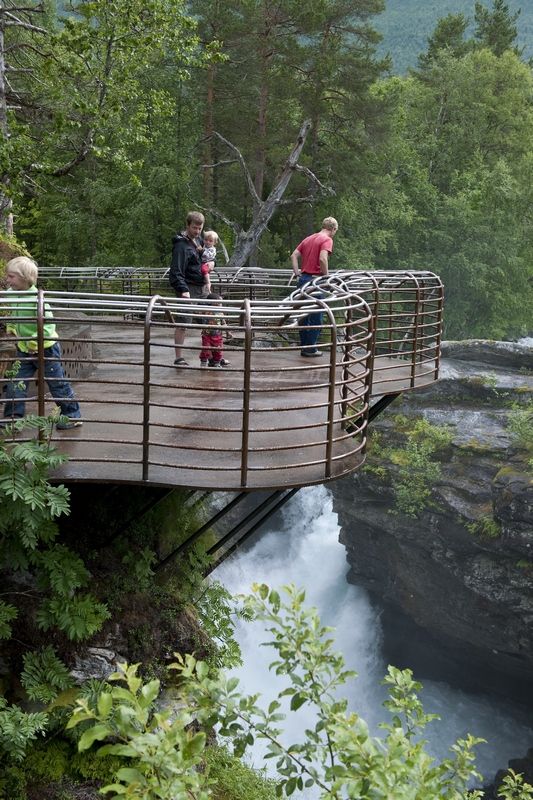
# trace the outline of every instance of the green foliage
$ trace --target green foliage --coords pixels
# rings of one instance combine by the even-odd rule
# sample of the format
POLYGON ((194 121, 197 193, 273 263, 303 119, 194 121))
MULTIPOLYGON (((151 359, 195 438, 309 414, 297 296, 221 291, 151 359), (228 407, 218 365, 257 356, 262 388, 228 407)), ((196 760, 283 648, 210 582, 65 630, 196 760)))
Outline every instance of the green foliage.
POLYGON ((514 405, 509 415, 508 422, 508 426, 512 434, 515 444, 519 447, 524 449, 529 453, 533 453, 533 403, 530 402, 525 406, 514 405))
POLYGON ((246 765, 243 760, 235 757, 225 748, 219 746, 211 745, 205 749, 205 764, 210 779, 213 783, 213 800, 256 800, 274 800, 277 796, 275 790, 275 781, 266 777, 265 775, 246 765))
MULTIPOLYGON (((124 572, 125 578, 128 582, 130 591, 147 591, 152 584, 154 572, 152 568, 157 559, 155 552, 148 547, 144 547, 140 551, 136 550, 131 550, 124 555, 121 562, 124 566, 124 572)), ((127 590, 126 585, 123 589, 127 590)))
POLYGON ((394 419, 397 432, 406 437, 406 443, 401 447, 383 447, 381 436, 371 444, 369 464, 364 468, 380 479, 390 478, 395 497, 396 509, 407 516, 416 517, 426 508, 431 497, 433 487, 441 475, 440 465, 432 458, 437 452, 448 447, 452 443, 453 435, 449 427, 432 425, 424 417, 413 422, 403 415, 397 415, 394 419), (388 460, 394 466, 387 470, 384 465, 388 460))
POLYGON ((28 749, 23 760, 7 766, 3 773, 4 782, 0 779, 0 800, 28 800, 28 795, 34 796, 36 791, 42 787, 42 795, 48 797, 72 799, 81 795, 86 796, 87 790, 78 785, 89 781, 97 783, 114 781, 116 771, 122 765, 117 757, 100 756, 93 752, 78 752, 75 742, 57 738, 57 729, 56 736, 34 741, 28 749))
POLYGON ((186 681, 205 724, 219 723, 219 734, 232 740, 237 753, 241 753, 257 737, 268 741, 268 756, 275 760, 278 777, 278 795, 289 796, 296 790, 316 786, 323 798, 360 797, 377 797, 387 786, 387 795, 396 798, 445 796, 458 799, 465 796, 467 783, 476 775, 473 763, 473 748, 479 741, 470 736, 454 744, 452 758, 437 763, 426 754, 420 735, 432 717, 425 714, 417 697, 418 686, 409 671, 390 669, 386 679, 390 697, 387 706, 392 715, 392 722, 383 724, 384 737, 372 738, 364 721, 356 713, 347 713, 347 701, 340 699, 338 690, 353 674, 344 668, 343 657, 333 651, 330 630, 322 626, 315 610, 304 608, 305 593, 292 587, 284 587, 287 602, 275 591, 264 585, 254 586, 254 594, 245 599, 245 604, 256 617, 267 623, 272 639, 267 643, 275 649, 277 658, 270 667, 278 674, 286 677, 287 686, 265 712, 256 705, 257 696, 242 698, 237 689, 237 680, 210 679, 200 664, 189 656, 173 666, 186 681), (316 711, 316 725, 306 732, 305 740, 284 746, 279 741, 282 700, 288 697, 291 712, 306 704, 316 711))
POLYGON ((46 631, 55 626, 65 632, 69 639, 77 641, 90 637, 100 629, 104 621, 109 618, 109 612, 106 604, 97 602, 91 594, 84 594, 70 598, 62 596, 49 599, 43 602, 37 614, 37 623, 42 630, 46 631))
MULTIPOLYGON (((17 432, 40 431, 45 436, 43 440, 0 440, 0 572, 4 589, 2 593, 9 601, 0 600, 0 638, 9 639, 13 633, 11 622, 17 618, 27 627, 25 638, 30 638, 36 624, 44 630, 59 629, 72 639, 78 641, 95 633, 109 615, 106 606, 88 594, 79 592, 88 582, 89 574, 80 557, 68 548, 56 542, 58 535, 56 518, 69 511, 69 493, 63 485, 51 486, 47 472, 66 460, 52 448, 49 437, 53 421, 32 416, 18 422, 13 426, 17 432)), ((23 655, 24 666, 21 681, 30 699, 45 704, 54 700, 58 693, 73 685, 68 670, 50 645, 38 652, 26 651, 23 655)), ((22 759, 26 746, 48 725, 48 712, 28 713, 15 705, 9 706, 3 700, 0 706, 0 761, 3 754, 18 759, 22 759)))
MULTIPOLYGON (((64 486, 51 486, 47 479, 48 470, 57 468, 66 458, 55 452, 46 441, 7 442, 3 439, 0 443, 0 531, 10 534, 10 540, 0 547, 0 569, 5 562, 5 557, 9 554, 9 563, 25 568, 28 563, 29 554, 37 548, 39 542, 49 543, 58 534, 52 520, 68 510, 68 492, 64 486)), ((51 420, 28 417, 13 425, 16 431, 37 428, 48 434, 51 420)))
MULTIPOLYGON (((451 800, 480 799, 482 792, 467 789, 472 781, 481 779, 474 766, 474 748, 481 740, 469 735, 453 744, 450 757, 438 762, 426 752, 423 733, 435 717, 425 713, 418 697, 420 686, 409 671, 389 667, 385 680, 390 698, 385 703, 391 720, 382 724, 382 736, 372 737, 365 722, 355 713, 350 713, 338 690, 353 676, 332 646, 331 629, 323 627, 315 609, 305 607, 305 592, 289 585, 281 593, 261 584, 253 587, 253 594, 242 598, 248 614, 266 623, 270 636, 268 643, 277 654, 270 668, 286 679, 286 686, 265 712, 257 703, 258 695, 245 697, 238 691, 238 680, 210 670, 208 665, 190 656, 178 656, 171 668, 178 675, 172 717, 158 709, 159 681, 144 683, 137 677, 137 666, 123 665, 90 701, 79 698, 68 727, 84 726, 78 745, 81 753, 96 745, 98 754, 112 755, 127 765, 117 769, 115 782, 102 789, 115 800, 124 796, 141 800, 185 800, 193 795, 200 800, 271 799, 270 784, 257 784, 253 774, 239 780, 241 770, 223 749, 205 753, 206 732, 217 726, 219 736, 232 743, 235 756, 240 757, 256 738, 267 741, 267 757, 275 760, 277 775, 276 796, 291 796, 296 790, 317 787, 320 797, 329 799, 393 797, 401 800, 447 798, 451 800), (305 705, 312 707, 317 717, 313 728, 305 731, 303 740, 284 746, 280 741, 283 703, 293 712, 305 705)), ((511 772, 500 793, 507 800, 531 800, 530 787, 511 772)))
POLYGON ((6 700, 0 696, 0 750, 5 752, 9 758, 18 761, 23 760, 28 744, 47 728, 48 716, 45 712, 26 713, 16 706, 7 704, 6 700))
POLYGON ((521 774, 517 774, 514 770, 510 769, 509 774, 504 777, 502 784, 498 790, 498 796, 504 798, 504 800, 533 800, 533 786, 526 782, 521 774))
POLYGON ((18 614, 18 610, 13 606, 6 603, 0 600, 0 639, 9 639, 11 636, 12 630, 10 622, 17 618, 18 614))
POLYGON ((24 668, 21 674, 21 682, 31 700, 36 700, 42 703, 47 704, 53 701, 61 691, 73 686, 73 681, 67 668, 57 656, 53 647, 49 645, 38 652, 28 652, 23 656, 24 668))
POLYGON ((69 773, 70 760, 73 756, 72 749, 68 742, 50 739, 44 742, 39 742, 30 749, 23 762, 23 767, 29 783, 48 783, 60 780, 69 773))
POLYGON ((127 4, 99 0, 89 3, 72 2, 67 13, 51 18, 48 55, 41 60, 38 85, 28 74, 26 89, 28 97, 37 92, 31 124, 24 112, 11 114, 7 167, 16 204, 23 205, 19 228, 25 232, 34 257, 50 262, 78 263, 82 253, 85 263, 134 263, 139 266, 159 260, 163 240, 168 247, 171 232, 175 232, 177 196, 182 190, 176 183, 190 179, 183 147, 189 148, 190 133, 184 124, 192 113, 184 106, 183 87, 187 85, 190 68, 197 69, 216 53, 216 46, 199 44, 195 22, 181 0, 134 0, 127 4), (28 193, 25 183, 38 173, 39 180, 46 178, 46 190, 28 193), (142 223, 151 220, 149 236, 141 233, 142 223), (34 141, 35 131, 39 131, 39 145, 34 141))
POLYGON ((216 649, 211 659, 213 666, 230 668, 242 664, 241 651, 238 643, 234 637, 235 629, 234 618, 249 619, 246 609, 238 606, 231 593, 220 582, 208 582, 202 593, 194 603, 203 628, 216 645, 216 649))
POLYGON ((509 5, 502 0, 493 0, 492 10, 488 9, 480 2, 475 2, 475 19, 476 25, 475 36, 481 45, 490 49, 496 56, 500 56, 507 50, 512 49, 518 33, 516 23, 520 15, 520 10, 513 14, 510 13, 509 5))
POLYGON ((99 747, 98 754, 118 756, 127 759, 131 765, 117 769, 116 782, 101 789, 114 800, 125 796, 141 800, 154 800, 158 798, 173 800, 186 800, 192 795, 201 800, 206 800, 210 795, 203 789, 207 784, 206 778, 196 769, 201 763, 206 740, 206 733, 194 731, 190 726, 195 717, 188 708, 179 705, 170 718, 170 712, 154 711, 154 702, 159 695, 160 685, 158 679, 145 684, 137 675, 138 666, 121 665, 121 671, 110 676, 109 681, 115 683, 124 682, 126 686, 110 686, 98 696, 96 707, 92 707, 85 698, 79 699, 67 728, 75 728, 79 723, 92 722, 81 735, 78 745, 80 751, 85 751, 95 743, 107 740, 113 742, 99 747))
POLYGON ((466 527, 471 534, 484 538, 492 539, 499 538, 501 534, 501 524, 491 515, 485 515, 474 522, 467 524, 466 527))
POLYGON ((388 235, 379 253, 373 245, 373 263, 383 268, 429 268, 440 274, 446 287, 445 325, 447 337, 477 336, 496 338, 528 332, 528 311, 532 303, 530 238, 516 218, 517 208, 528 208, 530 203, 532 159, 533 115, 526 111, 532 78, 530 70, 511 50, 498 57, 486 48, 471 48, 460 58, 449 48, 437 49, 422 73, 402 80, 394 78, 375 87, 392 112, 390 134, 376 158, 376 170, 387 169, 387 186, 380 190, 380 203, 359 206, 359 223, 369 230, 385 228, 388 235), (387 218, 391 208, 401 208, 402 224, 393 223, 387 218))
MULTIPOLYGON (((474 3, 470 0, 439 0, 439 2, 427 2, 427 0, 388 0, 384 10, 375 23, 384 38, 379 51, 392 54, 394 71, 399 74, 403 74, 416 65, 417 57, 426 50, 428 42, 434 37, 436 28, 442 19, 448 16, 465 16, 469 23, 473 22, 474 3), (416 25, 412 24, 416 18, 416 25)), ((512 12, 522 11, 517 21, 518 35, 518 45, 525 46, 526 56, 532 56, 531 43, 529 34, 533 23, 533 8, 520 0, 509 0, 508 5, 512 12)), ((473 33, 471 24, 468 32, 473 33)), ((490 6, 489 0, 483 5, 490 6)))

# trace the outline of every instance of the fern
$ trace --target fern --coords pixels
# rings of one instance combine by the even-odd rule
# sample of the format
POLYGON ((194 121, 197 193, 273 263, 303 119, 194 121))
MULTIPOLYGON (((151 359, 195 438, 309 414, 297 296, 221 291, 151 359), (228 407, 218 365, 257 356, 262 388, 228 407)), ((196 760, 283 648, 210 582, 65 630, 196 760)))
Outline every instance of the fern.
POLYGON ((46 600, 37 614, 37 622, 40 628, 45 631, 55 626, 67 634, 69 639, 79 641, 92 635, 100 629, 104 621, 110 616, 106 605, 96 601, 93 596, 87 594, 68 598, 63 596, 46 600))
POLYGON ((6 602, 0 600, 0 639, 10 639, 12 631, 11 626, 9 623, 18 616, 18 611, 15 607, 5 603, 6 602))
POLYGON ((55 544, 45 551, 39 554, 38 563, 42 571, 41 584, 45 584, 42 588, 51 588, 54 593, 68 597, 74 591, 87 585, 90 575, 81 558, 68 548, 63 545, 55 544))
POLYGON ((21 674, 21 682, 30 699, 46 703, 52 702, 60 692, 75 685, 66 665, 57 657, 53 647, 48 646, 39 652, 27 653, 23 656, 24 668, 21 674))
POLYGON ((0 697, 0 749, 4 750, 13 760, 20 761, 24 758, 28 744, 46 730, 48 716, 45 712, 27 713, 16 706, 7 706, 5 699, 0 697))

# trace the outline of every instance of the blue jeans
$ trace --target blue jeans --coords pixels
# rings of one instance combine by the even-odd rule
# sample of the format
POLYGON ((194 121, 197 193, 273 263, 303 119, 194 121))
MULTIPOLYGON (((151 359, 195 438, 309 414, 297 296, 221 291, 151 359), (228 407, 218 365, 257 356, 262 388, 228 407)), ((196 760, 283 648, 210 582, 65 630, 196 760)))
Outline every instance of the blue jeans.
MULTIPOLYGON (((299 322, 301 326, 299 333, 301 347, 307 351, 313 351, 317 349, 316 346, 321 332, 320 327, 312 328, 307 326, 320 326, 322 323, 322 312, 316 312, 309 315, 299 322)), ((319 276, 306 273, 302 273, 298 279, 298 287, 301 287, 319 276)))
MULTIPOLYGON (((79 404, 74 398, 74 394, 70 383, 66 380, 61 362, 61 350, 59 342, 55 342, 52 346, 44 350, 44 376, 51 394, 61 410, 61 414, 73 418, 77 418, 81 416, 79 404)), ((37 354, 28 354, 17 349, 16 359, 20 361, 20 366, 17 373, 5 389, 5 395, 11 401, 4 404, 4 418, 19 418, 24 416, 25 410, 25 402, 28 392, 28 381, 34 376, 38 369, 38 359, 37 354)))

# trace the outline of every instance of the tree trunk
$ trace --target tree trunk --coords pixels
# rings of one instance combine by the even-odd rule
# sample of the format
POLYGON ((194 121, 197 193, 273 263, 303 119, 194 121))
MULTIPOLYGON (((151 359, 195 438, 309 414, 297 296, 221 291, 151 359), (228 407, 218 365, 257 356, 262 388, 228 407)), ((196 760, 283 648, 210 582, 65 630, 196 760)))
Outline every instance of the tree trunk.
MULTIPOLYGON (((7 114, 7 104, 5 75, 6 71, 4 42, 5 34, 5 28, 4 1, 0 0, 0 142, 5 146, 9 137, 7 114)), ((13 235, 13 227, 12 202, 3 189, 8 186, 8 176, 4 174, 0 176, 0 229, 9 235, 13 235)))
MULTIPOLYGON (((206 139, 204 159, 206 164, 214 163, 214 147, 213 138, 214 126, 215 70, 215 65, 209 64, 207 70, 207 88, 204 133, 206 139)), ((213 184, 214 174, 213 170, 206 169, 204 172, 204 198, 208 205, 214 204, 213 189, 213 184)))
POLYGON ((306 120, 302 125, 299 132, 296 144, 288 158, 286 163, 276 184, 265 201, 261 205, 254 215, 252 223, 248 229, 239 233, 235 248, 229 261, 228 266, 239 268, 245 265, 250 256, 258 244, 260 238, 266 229, 270 220, 280 203, 295 170, 311 126, 310 120, 306 120))
MULTIPOLYGON (((255 154, 254 184, 259 200, 263 198, 266 157, 267 117, 269 94, 269 71, 271 55, 269 9, 268 4, 263 4, 263 32, 261 37, 260 56, 260 77, 259 98, 257 122, 257 142, 255 154)), ((257 245, 250 254, 254 263, 258 260, 257 245)), ((260 212, 259 203, 254 203, 253 212, 254 218, 260 212)))

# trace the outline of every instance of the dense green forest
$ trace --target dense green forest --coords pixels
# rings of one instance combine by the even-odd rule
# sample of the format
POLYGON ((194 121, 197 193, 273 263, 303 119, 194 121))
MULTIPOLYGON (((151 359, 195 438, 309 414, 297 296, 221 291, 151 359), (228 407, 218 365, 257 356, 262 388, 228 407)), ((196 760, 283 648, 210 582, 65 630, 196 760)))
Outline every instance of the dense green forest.
MULTIPOLYGON (((474 31, 475 0, 412 0, 386 0, 384 11, 376 19, 376 28, 383 36, 383 40, 379 47, 379 52, 384 55, 388 53, 392 58, 394 73, 405 74, 410 67, 415 67, 419 55, 425 51, 428 39, 431 35, 439 19, 451 14, 462 14, 470 20, 469 33, 474 31)), ((526 58, 533 56, 533 6, 525 0, 508 0, 507 5, 512 14, 521 11, 517 21, 517 37, 516 42, 526 58)))
MULTIPOLYGON (((305 140, 298 165, 290 168, 288 189, 276 200, 269 223, 250 259, 260 266, 288 266, 291 249, 328 213, 340 220, 332 268, 427 269, 440 273, 447 287, 446 336, 517 337, 531 331, 533 223, 531 213, 533 115, 531 68, 519 45, 528 16, 502 0, 476 4, 468 17, 456 12, 438 22, 410 76, 390 76, 391 61, 381 55, 378 28, 396 11, 392 3, 385 14, 382 0, 297 4, 290 1, 225 4, 175 0, 124 3, 77 0, 60 17, 49 7, 7 0, 0 10, 3 54, 0 87, 2 219, 41 264, 158 266, 168 264, 171 236, 180 228, 188 207, 204 208, 209 226, 217 229, 230 253, 276 188, 278 176, 299 136, 305 140)), ((421 9, 436 14, 436 4, 402 3, 403 29, 419 29, 421 9)))

